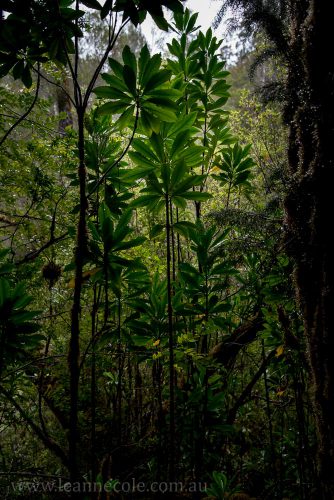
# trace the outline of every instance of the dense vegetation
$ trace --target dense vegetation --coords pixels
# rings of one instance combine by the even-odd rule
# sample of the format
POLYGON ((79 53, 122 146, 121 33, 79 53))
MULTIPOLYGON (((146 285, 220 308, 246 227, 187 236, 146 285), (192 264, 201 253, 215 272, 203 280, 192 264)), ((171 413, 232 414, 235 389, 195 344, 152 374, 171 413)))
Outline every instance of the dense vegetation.
MULTIPOLYGON (((23 2, 7 0, 3 8, 7 16, 0 21, 0 163, 0 437, 0 489, 3 498, 232 498, 291 499, 328 498, 316 434, 321 437, 310 375, 315 369, 308 359, 309 333, 294 290, 305 291, 292 271, 301 249, 291 245, 298 227, 291 222, 291 178, 292 146, 297 140, 282 119, 282 107, 276 103, 264 105, 245 76, 244 63, 251 58, 256 76, 257 52, 275 54, 277 67, 267 63, 264 81, 270 76, 276 89, 291 85, 287 53, 274 51, 266 28, 254 41, 253 51, 227 71, 221 44, 210 28, 205 34, 197 28, 197 17, 177 1, 141 2, 125 0, 106 1, 102 8, 97 0, 47 2, 34 0, 23 2), (171 26, 175 36, 163 55, 151 53, 137 27, 149 13, 161 29, 169 28, 161 6, 174 11, 171 26)), ((241 3, 250 25, 261 26, 255 10, 247 11, 247 1, 241 3)), ((280 33, 287 37, 290 19, 282 9, 280 33)), ((286 107, 294 101, 285 91, 286 107)))

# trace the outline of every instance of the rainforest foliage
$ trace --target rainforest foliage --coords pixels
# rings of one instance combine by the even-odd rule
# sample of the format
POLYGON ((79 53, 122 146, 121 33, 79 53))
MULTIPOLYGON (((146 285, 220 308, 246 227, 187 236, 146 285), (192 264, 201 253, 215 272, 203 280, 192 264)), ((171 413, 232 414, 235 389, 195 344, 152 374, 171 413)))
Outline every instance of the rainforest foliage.
MULTIPOLYGON (((302 318, 295 301, 291 260, 282 237, 284 222, 282 202, 287 186, 287 135, 278 106, 264 106, 245 80, 243 91, 233 92, 221 45, 211 30, 200 32, 196 17, 177 0, 150 2, 107 0, 101 8, 99 1, 20 2, 4 1, 5 18, 0 21, 0 132, 0 237, 0 487, 3 498, 159 498, 170 494, 170 498, 309 498, 315 481, 315 444, 313 415, 308 391, 310 385, 302 318), (126 44, 129 22, 136 28, 149 13, 161 29, 169 28, 161 6, 174 12, 170 27, 174 35, 164 55, 150 53, 147 45, 126 44), (83 41, 92 34, 93 22, 100 22, 105 38, 103 52, 91 60, 83 41), (147 485, 182 483, 181 490, 120 491, 130 477, 147 485), (86 493, 55 488, 60 480, 81 486, 92 482, 112 493, 86 493), (37 488, 57 482, 51 493, 37 488), (231 93, 234 105, 227 106, 231 93)), ((243 72, 241 61, 232 70, 233 76, 243 72)))

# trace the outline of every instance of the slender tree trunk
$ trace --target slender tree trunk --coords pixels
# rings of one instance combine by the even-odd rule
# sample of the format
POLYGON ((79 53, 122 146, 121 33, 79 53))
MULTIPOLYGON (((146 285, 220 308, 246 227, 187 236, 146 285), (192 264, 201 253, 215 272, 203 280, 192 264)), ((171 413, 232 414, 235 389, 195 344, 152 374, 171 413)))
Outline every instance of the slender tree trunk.
POLYGON ((167 285, 168 307, 168 321, 169 343, 169 387, 170 391, 169 398, 169 405, 170 403, 169 414, 170 419, 169 426, 169 480, 174 481, 175 471, 174 461, 175 459, 175 423, 174 378, 174 349, 173 326, 172 297, 171 272, 171 248, 170 250, 171 240, 170 215, 169 210, 169 197, 166 193, 165 209, 166 213, 166 235, 167 269, 167 285))
MULTIPOLYGON (((96 388, 97 390, 96 381, 96 355, 95 350, 96 344, 95 333, 96 335, 97 312, 97 286, 95 283, 94 288, 93 304, 91 316, 92 316, 91 331, 92 354, 91 369, 91 480, 94 484, 96 480, 97 471, 96 448, 96 388)), ((92 495, 92 499, 96 498, 95 492, 92 495)))
POLYGON ((121 340, 121 300, 118 296, 117 303, 117 312, 118 334, 117 350, 118 360, 118 374, 117 397, 117 412, 118 416, 117 420, 118 426, 118 446, 122 446, 122 402, 123 366, 124 365, 123 352, 121 340))
POLYGON ((82 275, 85 251, 87 243, 86 224, 87 196, 86 198, 86 173, 84 157, 84 112, 83 108, 77 107, 78 123, 78 141, 79 163, 78 171, 80 195, 80 208, 75 259, 76 266, 74 296, 71 314, 71 333, 69 353, 68 358, 70 377, 70 418, 69 441, 69 450, 70 476, 71 482, 76 482, 79 476, 77 460, 78 424, 78 403, 79 381, 79 365, 80 347, 79 343, 80 329, 80 318, 82 282, 82 275))
MULTIPOLYGON (((269 438, 271 454, 272 469, 273 477, 275 485, 275 492, 277 488, 277 479, 276 460, 276 456, 274 440, 273 432, 272 413, 270 405, 270 400, 269 387, 266 367, 263 371, 263 375, 265 392, 266 407, 267 419, 269 434, 269 438)), ((264 345, 264 341, 262 339, 262 364, 265 365, 266 363, 265 349, 264 345)), ((277 497, 277 493, 274 494, 275 497, 277 497)))
POLYGON ((171 200, 170 203, 170 219, 171 233, 171 237, 172 253, 171 251, 172 259, 172 274, 173 280, 175 283, 176 279, 176 257, 175 246, 176 248, 175 241, 175 234, 173 224, 173 208, 171 200))
POLYGON ((319 0, 299 0, 291 3, 294 15, 288 85, 289 99, 286 112, 290 122, 289 159, 291 186, 285 202, 287 217, 287 236, 288 250, 295 262, 295 279, 298 296, 304 319, 305 334, 308 346, 314 389, 313 393, 318 441, 318 482, 316 499, 334 498, 334 309, 334 244, 331 228, 327 221, 333 210, 332 202, 334 181, 334 58, 329 56, 324 64, 320 58, 332 45, 333 3, 319 0))

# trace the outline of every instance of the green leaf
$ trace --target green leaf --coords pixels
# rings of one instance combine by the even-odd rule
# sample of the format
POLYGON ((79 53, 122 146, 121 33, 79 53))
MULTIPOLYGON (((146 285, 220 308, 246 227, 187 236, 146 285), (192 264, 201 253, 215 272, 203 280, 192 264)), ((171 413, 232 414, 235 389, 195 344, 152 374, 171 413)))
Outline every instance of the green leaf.
POLYGON ((142 72, 139 77, 140 79, 140 85, 144 88, 150 78, 158 72, 161 65, 161 55, 159 54, 155 54, 149 61, 143 69, 142 72))
POLYGON ((137 71, 137 63, 135 55, 131 50, 129 46, 127 45, 126 45, 123 50, 122 55, 123 60, 125 65, 129 66, 133 71, 133 72, 136 77, 137 71))
POLYGON ((66 7, 70 7, 74 2, 74 0, 60 0, 59 4, 61 8, 66 7))
POLYGON ((129 102, 124 100, 120 101, 119 99, 118 101, 110 102, 106 103, 99 107, 97 111, 98 115, 111 115, 121 113, 125 111, 129 106, 129 102))
POLYGON ((143 156, 153 162, 152 164, 153 166, 154 162, 158 162, 158 158, 157 157, 149 146, 141 139, 134 139, 131 144, 133 149, 134 149, 143 156))
POLYGON ((24 67, 24 68, 21 75, 21 79, 26 88, 30 88, 32 85, 32 78, 30 68, 28 64, 24 67))
POLYGON ((184 152, 182 156, 184 160, 188 163, 188 165, 194 166, 200 162, 201 164, 203 154, 205 151, 205 147, 197 145, 191 145, 191 146, 184 149, 184 152))
POLYGON ((197 191, 187 191, 189 192, 181 193, 179 195, 188 200, 197 201, 206 201, 212 197, 212 195, 211 194, 197 191))
POLYGON ((131 338, 131 340, 136 346, 141 347, 146 346, 149 342, 153 342, 152 341, 151 337, 146 336, 132 335, 131 338))
POLYGON ((178 183, 178 185, 174 187, 173 193, 176 195, 182 196, 184 192, 188 191, 188 190, 193 188, 195 186, 202 184, 202 183, 205 178, 205 176, 199 175, 188 175, 185 179, 178 183))
POLYGON ((159 88, 149 92, 149 96, 148 99, 152 100, 152 98, 162 98, 165 100, 167 99, 173 103, 176 108, 176 103, 175 105, 174 101, 179 98, 182 97, 182 92, 176 89, 168 88, 159 88))
POLYGON ((154 162, 147 156, 138 152, 129 152, 128 154, 131 160, 141 167, 149 167, 150 171, 151 170, 157 167, 156 166, 154 162))
POLYGON ((62 17, 68 21, 72 21, 78 19, 83 16, 84 16, 85 12, 82 10, 78 10, 70 8, 60 8, 60 13, 62 17))
POLYGON ((102 8, 98 1, 96 0, 80 0, 82 4, 86 6, 87 7, 98 10, 101 10, 102 8))
POLYGON ((182 209, 186 209, 187 205, 186 201, 180 196, 175 196, 174 194, 173 198, 173 202, 176 207, 182 209))
POLYGON ((102 78, 108 83, 110 87, 120 91, 123 92, 128 93, 129 91, 127 85, 124 83, 123 78, 123 65, 122 68, 122 73, 121 77, 116 76, 105 73, 102 74, 102 78))
POLYGON ((168 23, 164 17, 160 16, 156 16, 151 14, 154 21, 159 28, 160 29, 167 32, 169 27, 168 23))
POLYGON ((130 207, 135 208, 144 207, 159 201, 161 197, 157 194, 150 194, 146 195, 143 195, 134 200, 130 203, 130 207))
POLYGON ((137 238, 124 242, 118 243, 114 245, 114 249, 117 250, 123 250, 132 248, 137 246, 142 245, 142 243, 146 241, 146 238, 144 237, 137 237, 137 238))
POLYGON ((175 185, 177 185, 183 178, 189 169, 184 161, 180 161, 175 164, 175 165, 172 172, 170 185, 171 183, 171 188, 173 189, 175 185))
POLYGON ((9 283, 6 279, 2 278, 0 280, 0 308, 10 296, 10 287, 9 283))
POLYGON ((132 168, 127 170, 124 174, 124 180, 132 183, 148 176, 154 169, 154 167, 135 167, 137 168, 132 168))
POLYGON ((232 305, 228 303, 222 303, 213 307, 210 312, 212 313, 216 313, 227 312, 231 310, 232 309, 232 305))
POLYGON ((125 127, 130 126, 132 121, 133 121, 134 117, 135 106, 133 105, 127 109, 123 112, 116 122, 115 125, 116 126, 122 131, 125 127))
POLYGON ((183 117, 178 119, 169 129, 167 135, 169 137, 173 137, 171 136, 176 135, 185 130, 188 130, 195 122, 197 117, 197 113, 196 112, 192 112, 187 115, 183 117))
POLYGON ((152 228, 150 232, 150 239, 154 239, 155 238, 162 233, 165 227, 163 224, 155 224, 152 228))
POLYGON ((164 162, 165 157, 165 153, 163 140, 160 134, 153 133, 150 139, 150 143, 160 162, 164 162))
POLYGON ((95 88, 93 91, 97 97, 101 98, 112 99, 128 99, 130 103, 130 99, 129 96, 125 93, 117 89, 113 88, 109 86, 102 86, 95 88))
POLYGON ((153 116, 150 112, 146 111, 142 107, 141 112, 141 117, 140 121, 141 125, 145 132, 149 137, 152 135, 152 132, 158 134, 160 131, 161 122, 158 117, 153 116))
POLYGON ((123 75, 124 81, 128 88, 130 92, 133 96, 136 96, 137 92, 136 83, 136 75, 134 71, 130 66, 126 65, 123 68, 123 75))
POLYGON ((21 78, 24 68, 24 62, 25 61, 21 60, 17 62, 13 68, 13 76, 15 80, 21 78))
MULTIPOLYGON (((115 76, 121 79, 123 78, 123 65, 118 61, 112 58, 108 58, 108 62, 111 69, 114 72, 115 76)), ((104 73, 101 75, 104 80, 104 75, 110 76, 110 75, 104 73)))
POLYGON ((100 13, 101 19, 104 19, 108 14, 113 5, 113 0, 106 0, 102 8, 100 13))
POLYGON ((174 230, 186 238, 190 237, 189 236, 189 228, 193 228, 194 226, 195 225, 188 221, 180 221, 178 222, 173 224, 173 226, 174 230))
POLYGON ((171 150, 171 156, 172 158, 177 154, 184 151, 185 146, 191 134, 191 132, 188 128, 188 130, 184 130, 177 134, 177 135, 174 140, 171 150))
POLYGON ((147 44, 145 44, 141 50, 140 53, 138 65, 139 73, 139 82, 140 86, 142 84, 143 76, 146 70, 147 66, 150 61, 150 55, 147 44))
POLYGON ((15 312, 11 317, 12 323, 18 326, 23 323, 27 321, 29 321, 36 318, 37 312, 35 311, 21 311, 19 312, 15 312))
POLYGON ((177 118, 175 113, 169 109, 160 107, 152 103, 148 102, 143 102, 142 107, 144 109, 152 113, 161 120, 164 121, 168 122, 172 122, 176 121, 177 118))
POLYGON ((150 90, 152 90, 160 86, 170 80, 171 75, 171 71, 167 70, 161 70, 151 76, 144 87, 145 95, 149 94, 150 90))

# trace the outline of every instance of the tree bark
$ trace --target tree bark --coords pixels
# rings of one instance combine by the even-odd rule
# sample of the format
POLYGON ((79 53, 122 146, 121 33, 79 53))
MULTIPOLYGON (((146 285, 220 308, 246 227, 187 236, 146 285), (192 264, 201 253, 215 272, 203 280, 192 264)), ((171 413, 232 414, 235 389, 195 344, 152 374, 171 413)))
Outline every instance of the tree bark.
POLYGON ((287 115, 290 127, 289 149, 290 189, 285 201, 287 230, 287 248, 295 263, 295 282, 299 302, 302 310, 314 389, 313 393, 318 441, 318 481, 316 499, 334 498, 334 291, 334 242, 328 222, 332 209, 332 191, 334 183, 334 58, 327 58, 324 64, 320 56, 327 53, 332 44, 331 21, 334 9, 332 3, 319 0, 298 0, 291 3, 291 8, 295 10, 291 36, 291 51, 289 62, 287 115))
POLYGON ((86 192, 86 174, 84 154, 85 149, 84 134, 84 110, 79 107, 77 111, 78 119, 78 140, 79 162, 78 173, 80 192, 80 208, 75 259, 76 268, 75 275, 75 284, 73 302, 71 313, 71 333, 68 360, 70 376, 70 419, 69 442, 70 479, 72 483, 76 482, 79 477, 79 473, 77 459, 78 427, 79 378, 80 336, 80 318, 83 264, 87 245, 86 220, 87 201, 86 192))
POLYGON ((174 482, 175 474, 175 415, 174 366, 174 343, 173 320, 172 295, 171 270, 172 261, 171 252, 171 237, 169 196, 166 192, 165 198, 166 234, 166 248, 167 286, 168 308, 168 320, 169 352, 169 418, 170 416, 169 425, 169 480, 174 482))
POLYGON ((231 369, 239 352, 246 346, 255 340, 258 332, 260 332, 263 327, 263 318, 261 313, 257 313, 257 314, 237 328, 232 334, 224 339, 224 341, 218 344, 210 351, 209 355, 214 359, 220 363, 227 369, 231 369))

